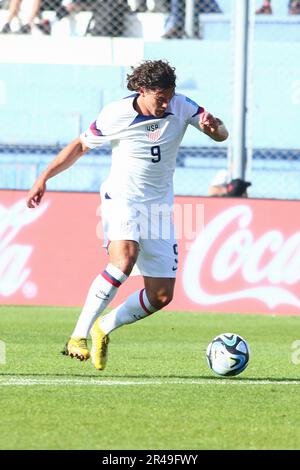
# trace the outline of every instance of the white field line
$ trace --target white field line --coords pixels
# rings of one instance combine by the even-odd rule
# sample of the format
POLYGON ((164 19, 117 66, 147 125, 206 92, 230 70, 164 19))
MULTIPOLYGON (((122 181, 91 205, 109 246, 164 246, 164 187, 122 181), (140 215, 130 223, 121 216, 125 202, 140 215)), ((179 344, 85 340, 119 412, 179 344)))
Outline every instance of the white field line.
POLYGON ((113 380, 109 380, 104 378, 100 379, 82 378, 83 379, 73 378, 59 378, 55 377, 51 378, 25 378, 15 375, 17 376, 5 377, 0 377, 0 386, 73 386, 150 386, 173 385, 224 385, 228 386, 233 385, 300 385, 300 381, 294 380, 279 381, 273 380, 252 380, 232 378, 230 379, 226 378, 217 380, 209 379, 177 379, 167 378, 163 379, 129 380, 121 380, 117 379, 113 380))

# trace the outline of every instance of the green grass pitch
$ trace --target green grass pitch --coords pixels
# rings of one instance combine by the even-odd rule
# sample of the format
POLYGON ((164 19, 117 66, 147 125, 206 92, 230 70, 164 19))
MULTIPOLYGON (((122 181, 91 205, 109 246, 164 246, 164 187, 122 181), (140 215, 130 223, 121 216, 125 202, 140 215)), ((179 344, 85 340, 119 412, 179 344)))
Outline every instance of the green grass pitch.
POLYGON ((300 317, 205 314, 177 312, 161 312, 147 319, 112 332, 107 369, 103 373, 95 371, 90 361, 83 363, 60 354, 63 344, 72 330, 79 313, 79 309, 1 306, 0 311, 0 339, 6 346, 6 363, 0 364, 1 418, 0 449, 137 449, 154 450, 249 449, 300 449, 300 364, 293 363, 292 358, 300 360, 300 355, 291 345, 300 338, 300 317), (206 346, 213 337, 222 332, 238 332, 248 341, 252 354, 248 368, 238 377, 226 379, 215 376, 207 367, 205 356, 206 346))

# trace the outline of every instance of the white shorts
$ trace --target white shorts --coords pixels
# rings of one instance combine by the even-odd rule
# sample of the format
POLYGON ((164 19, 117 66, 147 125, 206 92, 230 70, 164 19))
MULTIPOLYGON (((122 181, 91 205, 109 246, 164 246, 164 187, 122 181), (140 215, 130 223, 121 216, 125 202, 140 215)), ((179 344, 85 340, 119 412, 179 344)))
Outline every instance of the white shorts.
POLYGON ((122 240, 135 240, 139 245, 139 254, 132 275, 140 275, 152 277, 175 278, 178 267, 178 249, 172 217, 172 213, 168 211, 161 212, 156 210, 152 211, 144 205, 136 204, 128 205, 128 203, 116 202, 111 199, 102 199, 101 211, 104 233, 104 243, 103 245, 106 249, 111 241, 122 240))

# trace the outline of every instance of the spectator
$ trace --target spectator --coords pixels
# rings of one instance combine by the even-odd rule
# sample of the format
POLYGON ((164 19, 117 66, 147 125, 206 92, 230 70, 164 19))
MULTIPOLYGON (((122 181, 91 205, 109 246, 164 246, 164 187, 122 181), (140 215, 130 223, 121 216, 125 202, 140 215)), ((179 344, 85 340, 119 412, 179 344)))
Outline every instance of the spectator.
POLYGON ((214 178, 208 191, 208 196, 231 197, 248 197, 247 189, 251 184, 251 183, 238 178, 232 180, 229 171, 225 170, 220 170, 214 178))
MULTIPOLYGON (((41 8, 41 4, 42 0, 34 0, 33 3, 32 8, 29 14, 24 23, 17 32, 23 34, 30 34, 34 25, 36 25, 43 33, 48 34, 50 33, 49 26, 47 22, 37 23, 34 23, 39 16, 41 8)), ((10 0, 9 11, 7 19, 0 33, 12 33, 11 27, 11 23, 14 18, 18 18, 22 0, 10 0)))
POLYGON ((88 4, 90 6, 91 4, 85 0, 80 1, 76 0, 62 0, 64 1, 56 0, 51 0, 53 5, 53 9, 55 10, 57 20, 60 20, 65 17, 68 16, 73 13, 85 8, 88 4))
POLYGON ((88 25, 86 34, 94 36, 110 36, 115 37, 124 35, 125 27, 125 19, 126 13, 130 10, 127 1, 121 0, 95 0, 92 5, 91 11, 94 13, 88 25))
POLYGON ((148 8, 147 5, 147 0, 138 0, 136 3, 136 10, 134 11, 139 12, 146 12, 148 8))
MULTIPOLYGON (((300 14, 300 1, 296 0, 291 0, 288 2, 289 14, 293 15, 297 15, 300 14)), ((272 9, 271 0, 265 0, 263 4, 260 8, 256 10, 256 14, 271 14, 273 13, 272 9)))
MULTIPOLYGON (((171 0, 171 5, 169 18, 167 19, 165 31, 164 35, 162 37, 166 39, 177 38, 181 38, 186 36, 185 29, 185 0, 171 0)), ((194 34, 196 37, 199 36, 199 21, 198 17, 199 13, 222 13, 222 11, 219 7, 215 0, 198 0, 195 2, 194 17, 194 34)))
POLYGON ((88 10, 92 12, 92 16, 88 23, 85 35, 100 36, 122 36, 124 32, 124 27, 125 13, 129 11, 129 9, 127 1, 121 0, 47 0, 47 2, 51 2, 52 9, 55 11, 56 17, 53 21, 52 24, 82 10, 88 10))
POLYGON ((213 179, 209 188, 208 192, 208 196, 222 196, 226 195, 227 187, 227 185, 231 179, 231 178, 230 174, 228 170, 219 170, 213 179))
POLYGON ((224 196, 231 197, 248 197, 247 188, 252 185, 251 184, 251 183, 238 178, 232 180, 228 183, 226 188, 227 192, 224 196))
POLYGON ((54 24, 58 21, 69 16, 74 13, 88 9, 92 11, 95 0, 45 0, 46 2, 47 9, 55 11, 55 18, 51 22, 51 26, 49 22, 49 33, 54 24))

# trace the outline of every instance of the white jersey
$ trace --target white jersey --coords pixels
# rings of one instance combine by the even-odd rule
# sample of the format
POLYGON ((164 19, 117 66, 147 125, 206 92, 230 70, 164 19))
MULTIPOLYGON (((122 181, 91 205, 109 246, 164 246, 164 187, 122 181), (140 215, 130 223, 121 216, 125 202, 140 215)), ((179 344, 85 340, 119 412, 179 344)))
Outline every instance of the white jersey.
POLYGON ((112 143, 112 164, 108 179, 102 184, 101 192, 108 199, 120 199, 130 202, 157 204, 165 203, 172 204, 173 198, 173 175, 176 165, 177 152, 187 127, 190 124, 199 129, 199 114, 205 110, 184 95, 177 94, 171 99, 163 117, 148 116, 140 115, 134 108, 134 101, 139 95, 135 93, 127 98, 111 103, 103 108, 95 122, 80 136, 82 142, 91 149, 98 147, 108 142, 112 143))

